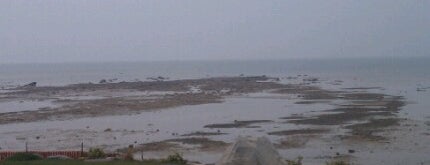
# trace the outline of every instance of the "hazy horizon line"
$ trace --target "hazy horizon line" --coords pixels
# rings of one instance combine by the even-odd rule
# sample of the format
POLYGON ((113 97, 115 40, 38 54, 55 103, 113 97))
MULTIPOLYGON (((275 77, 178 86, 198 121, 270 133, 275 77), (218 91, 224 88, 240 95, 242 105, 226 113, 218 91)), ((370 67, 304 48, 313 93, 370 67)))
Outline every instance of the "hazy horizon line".
POLYGON ((14 62, 0 62, 0 65, 15 64, 67 64, 86 63, 92 64, 115 63, 131 63, 162 62, 217 62, 229 62, 252 61, 272 61, 279 60, 283 61, 288 60, 309 61, 316 60, 355 60, 364 59, 362 60, 369 59, 395 59, 399 60, 404 59, 430 59, 430 56, 412 56, 408 57, 402 56, 378 56, 374 57, 370 56, 365 56, 361 57, 314 57, 296 58, 292 57, 286 58, 257 58, 241 59, 237 58, 223 59, 177 59, 155 60, 115 60, 97 61, 93 60, 85 61, 78 61, 74 60, 66 61, 59 61, 41 62, 35 61, 37 62, 24 62, 20 61, 14 62))

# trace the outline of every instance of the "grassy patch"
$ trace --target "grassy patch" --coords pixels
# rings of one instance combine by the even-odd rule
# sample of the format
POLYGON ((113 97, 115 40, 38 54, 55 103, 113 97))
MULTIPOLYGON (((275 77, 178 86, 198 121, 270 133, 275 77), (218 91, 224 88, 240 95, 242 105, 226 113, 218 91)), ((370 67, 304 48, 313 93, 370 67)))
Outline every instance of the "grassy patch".
POLYGON ((20 161, 24 161, 41 160, 42 158, 42 157, 38 155, 30 153, 18 153, 6 159, 8 161, 13 161, 11 162, 20 161))

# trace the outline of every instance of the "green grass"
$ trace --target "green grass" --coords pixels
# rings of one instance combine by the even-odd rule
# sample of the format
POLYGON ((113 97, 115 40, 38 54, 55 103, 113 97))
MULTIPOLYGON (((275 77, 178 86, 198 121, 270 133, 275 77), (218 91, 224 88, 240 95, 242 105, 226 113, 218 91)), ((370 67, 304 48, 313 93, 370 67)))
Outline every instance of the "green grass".
POLYGON ((162 163, 159 161, 155 160, 143 161, 144 162, 136 161, 121 161, 101 162, 86 162, 78 160, 36 160, 32 161, 6 161, 0 162, 0 165, 172 165, 172 163, 162 163))
POLYGON ((14 155, 8 158, 7 157, 7 161, 28 161, 41 160, 42 158, 41 156, 30 153, 18 153, 14 155))

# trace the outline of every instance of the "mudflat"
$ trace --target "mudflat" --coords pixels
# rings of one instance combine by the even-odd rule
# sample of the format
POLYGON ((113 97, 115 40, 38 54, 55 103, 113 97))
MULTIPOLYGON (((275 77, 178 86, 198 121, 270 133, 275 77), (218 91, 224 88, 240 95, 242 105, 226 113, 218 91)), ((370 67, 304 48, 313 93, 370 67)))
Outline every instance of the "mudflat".
MULTIPOLYGON (((99 140, 94 145, 112 150, 122 151, 130 144, 136 145, 136 152, 165 154, 175 151, 186 153, 195 153, 211 155, 215 152, 221 152, 238 136, 268 136, 279 150, 299 149, 306 153, 313 143, 330 146, 327 150, 335 150, 335 145, 339 148, 349 148, 358 144, 372 143, 381 145, 392 142, 399 137, 391 132, 395 130, 402 132, 408 129, 404 123, 409 121, 398 114, 406 104, 405 97, 383 93, 381 87, 369 87, 326 89, 318 85, 320 79, 303 77, 292 82, 287 78, 260 76, 221 77, 181 80, 87 84, 77 84, 64 86, 20 88, 10 89, 0 94, 0 103, 11 102, 19 102, 24 104, 28 101, 50 102, 54 106, 46 107, 37 107, 31 110, 8 110, 4 113, 0 113, 0 125, 64 121, 75 121, 103 117, 127 119, 136 116, 143 117, 142 124, 136 130, 119 127, 96 130, 89 125, 84 128, 76 128, 69 130, 58 130, 60 136, 67 134, 72 136, 58 140, 77 141, 90 136, 90 140, 99 140), (144 112, 163 112, 169 110, 162 117, 166 120, 152 121, 144 112), (183 118, 185 115, 196 116, 187 120, 178 120, 178 123, 167 123, 176 117, 183 118), (265 107, 246 107, 256 101, 263 101, 265 107), (224 110, 219 105, 233 106, 235 112, 224 110), (185 109, 175 110, 181 107, 201 107, 191 111, 185 109), (238 104, 231 100, 246 101, 246 104, 238 104), (184 125, 180 122, 193 123, 192 125, 184 125), (259 115, 244 115, 258 112, 259 115), (202 114, 192 114, 197 110, 202 114), (228 120, 216 117, 225 116, 228 120), (193 124, 194 120, 202 125, 193 124), (144 122, 149 119, 154 123, 144 122), (139 140, 145 136, 147 140, 139 140), (180 115, 174 112, 180 110, 180 115)), ((4 134, 5 138, 37 136, 38 149, 50 148, 49 144, 53 139, 31 133, 15 132, 11 130, 4 134)), ((317 156, 311 154, 304 159, 317 159, 329 156, 339 156, 353 157, 355 152, 339 152, 317 156)), ((196 161, 213 162, 212 157, 203 156, 196 161)), ((359 156, 355 156, 358 162, 366 161, 359 156)), ((74 144, 59 147, 74 147, 74 144)))

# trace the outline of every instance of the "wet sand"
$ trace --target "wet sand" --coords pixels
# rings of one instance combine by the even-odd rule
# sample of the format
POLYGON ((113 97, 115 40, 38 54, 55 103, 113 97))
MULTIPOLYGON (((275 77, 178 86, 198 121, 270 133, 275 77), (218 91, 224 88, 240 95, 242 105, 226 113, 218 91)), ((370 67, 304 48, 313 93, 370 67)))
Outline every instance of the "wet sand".
MULTIPOLYGON (((131 144, 136 146, 136 151, 152 157, 162 157, 172 152, 180 152, 190 159, 206 163, 213 163, 221 154, 224 149, 239 136, 268 136, 286 159, 294 159, 298 156, 304 156, 304 162, 311 164, 324 161, 336 157, 347 157, 357 163, 379 162, 378 154, 367 155, 363 153, 377 153, 405 152, 386 148, 387 143, 404 149, 411 139, 404 140, 399 134, 410 132, 410 129, 421 129, 420 138, 426 135, 425 125, 403 118, 399 113, 406 104, 405 99, 401 96, 390 95, 366 90, 381 90, 383 87, 366 87, 327 89, 317 86, 320 80, 315 78, 289 79, 272 78, 264 76, 254 77, 229 77, 149 82, 129 82, 98 84, 81 84, 58 87, 39 87, 28 89, 12 89, 9 93, 1 93, 0 102, 28 100, 52 101, 56 106, 33 110, 19 111, 21 110, 0 112, 0 139, 7 142, 0 144, 3 149, 16 150, 22 148, 22 139, 32 139, 33 147, 40 149, 75 149, 83 139, 89 147, 101 147, 111 151, 119 151, 131 144), (376 145, 370 148, 362 147, 368 145, 376 145), (35 131, 25 131, 34 129, 38 127, 35 131), (60 136, 55 138, 50 136, 60 136)), ((428 151, 427 147, 419 151, 428 151)))
POLYGON ((283 85, 271 82, 272 78, 261 76, 259 77, 245 77, 215 78, 192 80, 159 81, 157 82, 127 82, 104 84, 79 84, 60 87, 39 87, 23 89, 2 94, 4 99, 21 100, 35 99, 42 100, 54 99, 55 102, 64 104, 63 106, 55 108, 47 108, 43 110, 33 111, 0 113, 0 124, 27 122, 55 119, 58 120, 64 120, 72 118, 91 117, 113 115, 129 114, 138 111, 152 110, 175 107, 185 105, 193 105, 222 102, 222 97, 227 95, 256 92, 276 88, 283 85), (123 93, 128 91, 129 93, 145 91, 155 91, 160 93, 144 95, 145 93, 129 96, 115 95, 118 93, 123 93), (108 97, 104 97, 97 99, 92 99, 82 100, 78 97, 96 96, 101 93, 107 93, 108 97), (270 81, 262 83, 258 81, 270 81), (161 93, 164 91, 171 93, 161 93), (71 97, 78 98, 73 100, 71 97))

